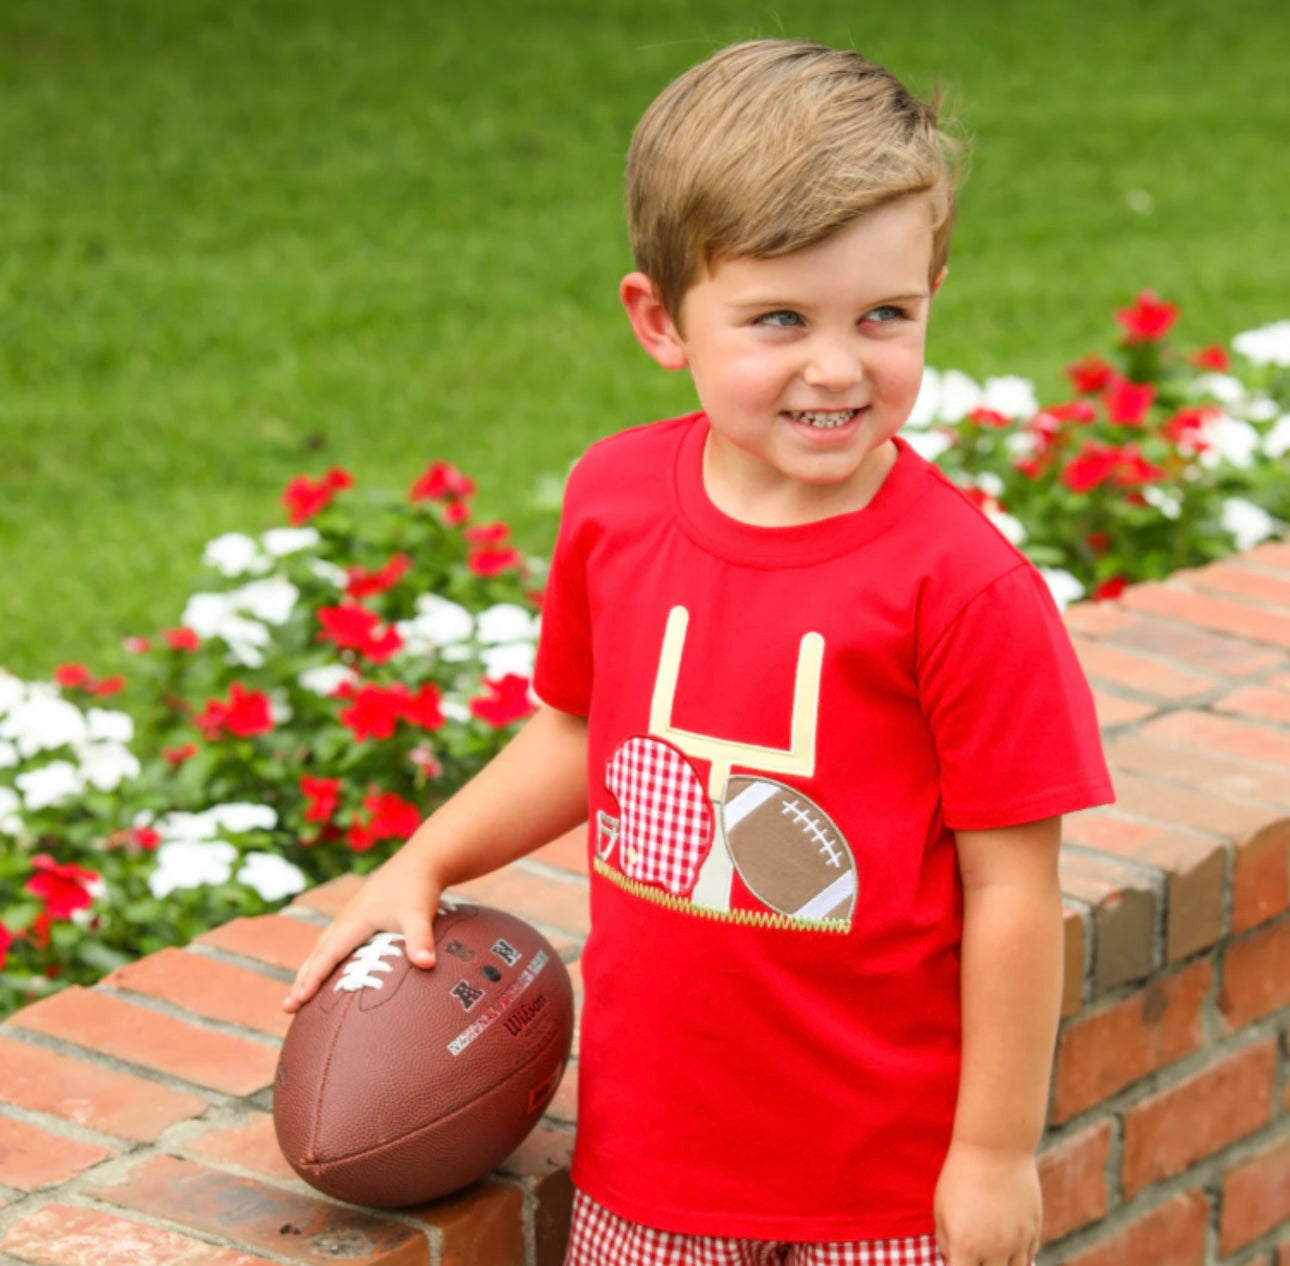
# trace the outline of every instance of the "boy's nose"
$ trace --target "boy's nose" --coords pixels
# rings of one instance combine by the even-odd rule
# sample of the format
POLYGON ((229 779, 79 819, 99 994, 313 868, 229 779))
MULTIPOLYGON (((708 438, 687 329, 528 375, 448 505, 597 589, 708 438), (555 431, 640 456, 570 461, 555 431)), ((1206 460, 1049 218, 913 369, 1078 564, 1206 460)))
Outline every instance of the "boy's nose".
POLYGON ((859 383, 863 376, 861 360, 855 350, 839 341, 820 341, 812 347, 802 375, 804 381, 810 386, 833 392, 845 391, 859 383))

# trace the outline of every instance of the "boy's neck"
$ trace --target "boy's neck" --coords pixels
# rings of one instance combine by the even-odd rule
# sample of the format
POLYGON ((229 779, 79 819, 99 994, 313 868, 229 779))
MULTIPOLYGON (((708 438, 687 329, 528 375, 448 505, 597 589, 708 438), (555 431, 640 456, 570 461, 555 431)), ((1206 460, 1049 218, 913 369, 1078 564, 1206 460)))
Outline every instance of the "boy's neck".
POLYGON ((861 510, 876 496, 898 459, 898 449, 893 440, 887 440, 869 454, 850 479, 835 485, 811 484, 783 480, 761 486, 750 485, 740 477, 740 463, 728 461, 722 446, 727 443, 715 431, 709 431, 703 451, 702 480, 705 493, 714 506, 729 518, 750 526, 772 528, 797 527, 861 510))

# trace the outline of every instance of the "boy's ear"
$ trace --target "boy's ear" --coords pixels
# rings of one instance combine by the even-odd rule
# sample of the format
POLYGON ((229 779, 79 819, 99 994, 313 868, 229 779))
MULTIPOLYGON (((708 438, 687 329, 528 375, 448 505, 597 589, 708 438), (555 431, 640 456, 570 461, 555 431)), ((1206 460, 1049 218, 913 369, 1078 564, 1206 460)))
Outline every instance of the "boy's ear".
POLYGON ((933 295, 938 292, 945 280, 948 273, 948 265, 944 265, 932 286, 932 291, 933 295))
POLYGON ((674 370, 684 368, 688 362, 683 340, 671 317, 659 299, 653 281, 643 272, 632 272, 622 279, 619 294, 633 330, 643 349, 664 368, 674 370))

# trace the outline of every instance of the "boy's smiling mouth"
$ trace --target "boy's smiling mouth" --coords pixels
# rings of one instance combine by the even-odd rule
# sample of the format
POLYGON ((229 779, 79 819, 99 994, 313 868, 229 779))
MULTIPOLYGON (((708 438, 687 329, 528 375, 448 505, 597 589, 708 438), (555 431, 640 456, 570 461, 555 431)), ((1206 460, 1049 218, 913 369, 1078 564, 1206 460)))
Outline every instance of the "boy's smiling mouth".
POLYGON ((818 429, 826 430, 839 428, 850 422, 860 414, 861 409, 854 408, 841 410, 783 411, 790 420, 818 429))

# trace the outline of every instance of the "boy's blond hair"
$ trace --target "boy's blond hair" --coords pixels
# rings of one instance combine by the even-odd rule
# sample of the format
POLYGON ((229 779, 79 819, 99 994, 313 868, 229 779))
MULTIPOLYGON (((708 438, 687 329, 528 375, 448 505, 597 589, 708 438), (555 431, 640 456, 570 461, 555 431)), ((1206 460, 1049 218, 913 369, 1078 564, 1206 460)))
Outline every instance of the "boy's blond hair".
POLYGON ((856 53, 802 41, 760 40, 729 46, 674 80, 647 109, 634 132, 627 162, 627 218, 636 266, 650 277, 667 312, 678 322, 684 292, 720 257, 771 258, 820 242, 865 212, 908 195, 925 193, 931 214, 934 240, 930 282, 936 281, 947 257, 954 212, 953 142, 938 129, 936 105, 919 102, 891 73, 856 53))

